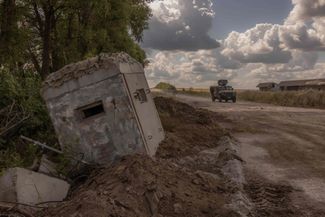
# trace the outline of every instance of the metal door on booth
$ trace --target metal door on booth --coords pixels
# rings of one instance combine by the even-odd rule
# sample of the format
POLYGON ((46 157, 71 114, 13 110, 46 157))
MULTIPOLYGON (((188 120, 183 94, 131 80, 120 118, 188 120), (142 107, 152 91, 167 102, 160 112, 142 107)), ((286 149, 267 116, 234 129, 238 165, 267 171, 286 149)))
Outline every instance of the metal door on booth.
POLYGON ((124 74, 124 79, 130 95, 139 123, 141 127, 144 138, 146 141, 146 149, 150 156, 154 155, 157 149, 159 144, 164 138, 164 133, 162 125, 153 100, 151 94, 147 81, 143 73, 134 73, 130 74, 124 74))

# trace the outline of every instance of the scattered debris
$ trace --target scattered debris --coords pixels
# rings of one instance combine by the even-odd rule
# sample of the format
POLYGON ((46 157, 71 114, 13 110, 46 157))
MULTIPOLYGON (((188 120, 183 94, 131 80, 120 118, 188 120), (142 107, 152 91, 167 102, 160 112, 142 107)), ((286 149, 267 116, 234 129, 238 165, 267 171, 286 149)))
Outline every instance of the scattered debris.
POLYGON ((91 165, 90 163, 85 161, 86 160, 78 159, 73 156, 68 155, 68 153, 64 153, 63 151, 59 150, 45 144, 38 141, 32 139, 22 135, 21 134, 20 138, 40 147, 43 149, 46 149, 58 154, 65 154, 67 158, 71 158, 71 160, 76 161, 82 163, 86 165, 91 165))
POLYGON ((2 202, 19 203, 24 204, 35 205, 41 203, 52 201, 62 201, 67 195, 70 185, 66 182, 62 180, 38 173, 21 168, 11 168, 6 171, 0 178, 0 201, 2 202))
POLYGON ((56 169, 57 165, 53 162, 49 160, 47 155, 43 154, 40 160, 40 164, 38 170, 39 173, 47 174, 48 175, 57 177, 58 175, 58 173, 56 169))
POLYGON ((59 154, 63 154, 64 153, 60 150, 59 150, 47 145, 40 142, 32 139, 22 135, 21 134, 20 138, 27 141, 32 143, 33 144, 40 146, 42 148, 47 149, 51 151, 59 154))

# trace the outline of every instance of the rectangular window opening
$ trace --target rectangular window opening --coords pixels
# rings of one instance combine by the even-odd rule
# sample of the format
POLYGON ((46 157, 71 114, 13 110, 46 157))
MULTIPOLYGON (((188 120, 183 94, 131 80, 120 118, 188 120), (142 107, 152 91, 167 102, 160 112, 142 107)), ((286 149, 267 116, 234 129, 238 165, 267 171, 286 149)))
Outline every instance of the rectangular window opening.
POLYGON ((96 102, 98 103, 94 103, 90 105, 83 107, 79 109, 77 110, 79 110, 81 114, 83 119, 86 119, 97 115, 105 112, 102 102, 96 102))

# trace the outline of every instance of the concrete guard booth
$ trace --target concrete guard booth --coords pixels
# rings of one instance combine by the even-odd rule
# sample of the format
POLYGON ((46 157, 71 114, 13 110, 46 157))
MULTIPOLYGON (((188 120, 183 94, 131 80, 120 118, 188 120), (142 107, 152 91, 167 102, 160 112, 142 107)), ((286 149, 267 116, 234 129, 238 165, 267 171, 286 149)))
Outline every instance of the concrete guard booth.
POLYGON ((164 138, 164 131, 153 100, 151 94, 144 72, 142 65, 125 53, 119 53, 117 54, 102 54, 96 57, 77 63, 68 65, 56 72, 49 75, 43 85, 42 91, 42 95, 45 100, 62 149, 72 153, 74 157, 85 160, 90 163, 96 163, 103 164, 111 162, 115 159, 122 156, 134 153, 146 153, 152 157, 155 153, 159 144, 164 138))

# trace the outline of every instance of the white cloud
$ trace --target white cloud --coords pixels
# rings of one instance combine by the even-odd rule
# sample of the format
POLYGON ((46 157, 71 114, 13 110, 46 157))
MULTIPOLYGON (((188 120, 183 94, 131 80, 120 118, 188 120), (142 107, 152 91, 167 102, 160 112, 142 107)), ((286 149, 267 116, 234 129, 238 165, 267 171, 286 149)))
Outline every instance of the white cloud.
POLYGON ((287 48, 292 49, 299 49, 307 51, 318 50, 325 50, 325 37, 324 35, 325 33, 323 25, 325 24, 324 21, 318 21, 313 23, 311 27, 306 24, 301 22, 291 25, 285 25, 281 27, 281 31, 280 36, 282 41, 287 48))
POLYGON ((194 1, 184 0, 170 0, 167 8, 161 5, 156 8, 164 8, 159 12, 154 12, 153 29, 149 35, 149 42, 145 43, 148 47, 160 50, 152 52, 150 65, 147 69, 148 77, 152 84, 162 80, 183 86, 206 86, 216 82, 220 78, 227 78, 238 87, 254 88, 260 81, 278 81, 282 80, 325 77, 325 64, 317 63, 318 55, 317 51, 325 51, 325 0, 292 0, 294 7, 283 25, 265 24, 259 24, 243 33, 235 32, 230 33, 226 39, 221 42, 221 47, 216 49, 215 41, 210 38, 207 33, 210 28, 214 14, 211 0, 194 1), (167 19, 161 13, 166 9, 167 19))
POLYGON ((226 38, 223 44, 224 48, 222 52, 223 55, 228 56, 232 59, 240 61, 242 63, 285 63, 289 62, 292 57, 291 52, 282 47, 279 36, 280 25, 264 24, 257 24, 255 28, 250 29, 243 33, 233 32, 226 38))
POLYGON ((292 24, 302 20, 303 21, 313 18, 325 17, 325 0, 292 0, 292 3, 294 6, 293 10, 290 13, 286 21, 287 24, 292 24))
POLYGON ((150 4, 150 6, 155 17, 159 22, 165 23, 169 24, 168 23, 179 20, 181 16, 181 12, 179 2, 178 0, 164 0, 163 2, 159 1, 155 1, 150 4))
POLYGON ((143 47, 161 50, 179 50, 194 51, 202 49, 213 49, 219 47, 219 42, 208 35, 208 33, 211 28, 213 18, 215 14, 212 8, 212 0, 188 1, 190 0, 171 0, 157 1, 152 2, 153 16, 150 22, 150 28, 144 34, 144 38, 143 47))
POLYGON ((294 7, 290 13, 284 24, 283 29, 283 33, 282 38, 286 44, 290 48, 296 48, 306 50, 325 50, 325 0, 292 0, 294 7))
POLYGON ((177 85, 198 86, 205 84, 209 85, 214 83, 217 79, 225 78, 232 79, 236 74, 233 69, 239 67, 237 64, 232 62, 225 57, 224 57, 216 50, 201 50, 196 52, 180 51, 171 52, 167 51, 163 51, 155 52, 149 60, 150 64, 146 69, 147 76, 151 83, 157 83, 160 81, 165 81, 173 83, 175 82, 177 85))

